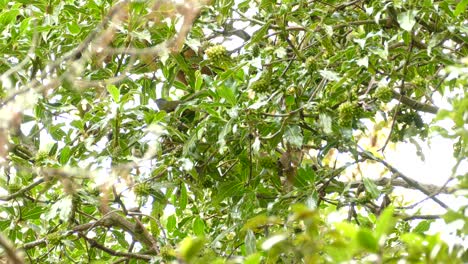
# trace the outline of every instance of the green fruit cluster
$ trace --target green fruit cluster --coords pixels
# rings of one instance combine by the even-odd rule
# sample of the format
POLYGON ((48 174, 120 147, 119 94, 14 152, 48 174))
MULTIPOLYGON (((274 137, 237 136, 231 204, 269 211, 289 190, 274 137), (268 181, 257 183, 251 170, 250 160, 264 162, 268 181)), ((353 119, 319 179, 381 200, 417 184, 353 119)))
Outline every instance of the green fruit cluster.
POLYGON ((329 105, 327 101, 321 101, 316 105, 316 109, 319 113, 323 113, 328 111, 329 107, 329 105))
POLYGON ((149 196, 151 193, 152 189, 150 184, 146 182, 145 183, 141 183, 136 185, 134 189, 134 193, 138 196, 149 196))
POLYGON ((37 161, 35 162, 43 162, 49 157, 48 152, 40 151, 36 154, 35 160, 37 161))
POLYGON ((61 235, 60 234, 56 232, 57 233, 52 233, 47 235, 46 237, 48 241, 51 245, 57 245, 61 243, 62 239, 61 235))
POLYGON ((389 87, 380 87, 378 88, 377 88, 374 94, 375 98, 379 99, 380 100, 385 103, 386 103, 390 102, 393 98, 393 92, 391 88, 389 87))
POLYGON ((342 126, 347 127, 351 127, 354 119, 357 116, 359 108, 354 103, 350 102, 343 102, 338 108, 338 112, 339 124, 342 126))
POLYGON ((260 54, 260 49, 259 45, 254 45, 252 49, 252 56, 254 57, 258 57, 260 54))
POLYGON ((221 45, 216 45, 209 48, 205 51, 206 56, 207 54, 208 59, 214 62, 220 62, 226 60, 228 57, 228 53, 225 47, 221 45))
POLYGON ((262 78, 258 80, 251 85, 251 89, 256 92, 259 93, 265 92, 268 91, 269 86, 269 82, 264 78, 262 78))
POLYGON ((259 165, 263 168, 275 168, 276 166, 276 162, 272 157, 268 156, 262 156, 264 157, 260 157, 258 161, 259 161, 259 165))
POLYGON ((424 123, 420 115, 415 111, 411 111, 406 113, 401 116, 400 120, 405 123, 410 125, 413 124, 418 128, 422 128, 424 125, 424 123))
POLYGON ((176 254, 174 249, 170 246, 167 246, 167 245, 160 248, 160 255, 165 259, 171 258, 175 256, 176 254))

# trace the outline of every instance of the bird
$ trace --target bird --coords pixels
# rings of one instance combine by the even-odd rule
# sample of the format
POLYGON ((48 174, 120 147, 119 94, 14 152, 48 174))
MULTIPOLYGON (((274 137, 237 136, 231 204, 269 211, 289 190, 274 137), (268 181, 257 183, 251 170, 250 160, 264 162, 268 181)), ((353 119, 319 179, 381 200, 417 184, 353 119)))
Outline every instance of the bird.
POLYGON ((167 100, 163 98, 156 99, 155 102, 157 106, 160 111, 165 111, 168 113, 173 112, 180 104, 185 103, 195 98, 208 94, 209 92, 205 90, 201 90, 192 94, 190 94, 184 97, 183 96, 181 100, 167 100))
MULTIPOLYGON (((185 131, 188 129, 188 125, 191 124, 195 117, 195 113, 193 110, 185 109, 180 115, 177 119, 178 125, 177 127, 179 131, 185 131)), ((161 98, 155 100, 156 103, 159 110, 160 111, 164 111, 168 113, 170 113, 176 110, 178 106, 187 101, 177 100, 171 101, 161 98)))
POLYGON ((165 111, 168 113, 172 112, 183 102, 179 100, 169 101, 165 99, 161 98, 155 100, 157 106, 160 111, 165 111))

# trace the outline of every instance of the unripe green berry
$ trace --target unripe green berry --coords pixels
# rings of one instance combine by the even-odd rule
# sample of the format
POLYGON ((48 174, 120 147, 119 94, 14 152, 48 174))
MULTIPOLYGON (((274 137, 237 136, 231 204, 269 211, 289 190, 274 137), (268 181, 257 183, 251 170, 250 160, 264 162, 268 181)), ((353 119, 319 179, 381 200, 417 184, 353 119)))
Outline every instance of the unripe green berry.
POLYGON ((39 151, 36 155, 36 159, 35 157, 36 162, 41 162, 45 161, 48 157, 49 156, 47 152, 41 151, 39 151))
POLYGON ((260 157, 258 161, 259 161, 259 163, 260 167, 265 168, 275 168, 276 164, 276 162, 272 157, 268 156, 262 156, 264 157, 260 157))
POLYGON ((329 107, 328 102, 326 101, 321 101, 317 104, 316 109, 319 113, 323 113, 327 111, 328 111, 329 107))
POLYGON ((49 243, 49 244, 53 245, 57 245, 61 243, 62 238, 60 234, 58 233, 51 233, 52 234, 48 234, 46 237, 49 243))
POLYGON ((138 196, 149 196, 151 193, 151 187, 149 183, 145 182, 143 183, 137 184, 134 189, 134 193, 138 196))
POLYGON ((421 117, 417 112, 413 111, 405 114, 405 119, 406 123, 411 124, 413 123, 417 128, 422 128, 424 125, 424 123, 421 117))
POLYGON ((374 94, 374 97, 380 100, 385 103, 386 103, 390 102, 393 98, 393 92, 391 88, 389 87, 381 87, 377 88, 374 94))
POLYGON ((264 78, 262 78, 258 80, 251 85, 251 89, 256 92, 260 93, 265 92, 268 90, 269 84, 264 78))
POLYGON ((252 56, 254 57, 258 57, 260 54, 260 47, 258 45, 254 45, 252 49, 252 56))
POLYGON ((339 125, 346 127, 351 127, 353 119, 354 119, 358 112, 358 109, 356 105, 350 102, 343 102, 338 108, 339 125))
POLYGON ((291 86, 287 88, 286 93, 288 95, 294 95, 296 92, 296 88, 293 86, 291 86))
POLYGON ((175 250, 170 246, 164 246, 160 248, 160 255, 165 259, 171 258, 175 256, 175 250))
POLYGON ((357 108, 356 105, 351 102, 343 102, 338 108, 339 115, 346 116, 350 116, 352 117, 357 112, 357 108))
POLYGON ((216 45, 209 48, 205 51, 206 56, 207 54, 208 59, 214 62, 220 62, 226 60, 228 57, 228 53, 225 47, 221 45, 216 45))

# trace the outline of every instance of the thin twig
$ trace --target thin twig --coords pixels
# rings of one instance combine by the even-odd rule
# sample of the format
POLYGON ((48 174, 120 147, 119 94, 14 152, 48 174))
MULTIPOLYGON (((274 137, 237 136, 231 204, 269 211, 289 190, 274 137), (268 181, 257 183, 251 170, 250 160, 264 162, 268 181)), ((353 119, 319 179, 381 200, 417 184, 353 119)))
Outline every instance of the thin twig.
POLYGON ((95 247, 113 256, 117 256, 129 258, 147 260, 151 260, 153 256, 141 254, 135 253, 119 252, 104 246, 104 245, 98 243, 96 240, 86 237, 86 235, 79 233, 79 236, 83 238, 90 243, 91 247, 95 247))
POLYGON ((435 196, 423 186, 418 182, 410 178, 402 173, 397 169, 384 160, 381 159, 364 150, 361 146, 357 146, 363 151, 359 152, 360 155, 379 162, 386 167, 393 173, 395 178, 399 178, 398 177, 402 179, 413 188, 418 190, 428 196, 435 202, 445 209, 448 209, 449 207, 435 196))
POLYGON ((25 187, 18 191, 12 194, 5 196, 0 197, 0 201, 9 201, 23 195, 25 193, 29 191, 40 184, 44 182, 44 178, 42 178, 38 180, 25 187))

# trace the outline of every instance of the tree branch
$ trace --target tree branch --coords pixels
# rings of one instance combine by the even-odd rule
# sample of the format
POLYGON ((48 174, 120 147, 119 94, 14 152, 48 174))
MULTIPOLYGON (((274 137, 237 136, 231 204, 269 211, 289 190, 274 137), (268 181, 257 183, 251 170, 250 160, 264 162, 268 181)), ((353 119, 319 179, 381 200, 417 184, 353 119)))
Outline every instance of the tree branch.
POLYGON ((25 193, 32 189, 38 185, 44 182, 44 179, 42 178, 34 182, 22 189, 12 194, 6 196, 2 196, 0 197, 0 201, 9 201, 16 198, 21 196, 25 193))
POLYGON ((358 152, 362 155, 362 156, 379 162, 389 169, 390 171, 394 173, 395 178, 399 177, 400 178, 404 180, 409 186, 420 191, 429 197, 435 202, 445 209, 446 209, 450 208, 444 203, 436 197, 428 190, 418 182, 410 178, 402 173, 394 167, 385 161, 375 156, 369 152, 363 150, 360 146, 359 148, 364 151, 358 152))
POLYGON ((11 261, 6 263, 19 264, 23 264, 24 262, 22 257, 18 253, 11 242, 1 234, 0 235, 0 246, 3 247, 4 250, 8 259, 8 260, 11 261))
POLYGON ((98 243, 96 240, 86 237, 86 235, 80 233, 79 236, 83 238, 90 243, 91 247, 94 247, 99 249, 113 256, 117 256, 129 258, 147 260, 151 260, 152 256, 135 253, 131 253, 123 252, 116 251, 98 243))
POLYGON ((442 217, 439 215, 414 215, 412 216, 408 216, 403 218, 404 221, 407 221, 419 219, 431 220, 434 219, 439 219, 442 217))
MULTIPOLYGON (((380 178, 382 179, 375 180, 374 183, 379 186, 386 186, 388 185, 401 187, 409 189, 414 189, 414 187, 407 182, 401 179, 396 179, 380 178)), ((431 184, 426 184, 415 181, 418 185, 422 187, 426 190, 431 193, 440 193, 449 194, 454 192, 447 187, 443 187, 431 184)), ((352 188, 356 188, 364 183, 361 181, 355 181, 357 182, 352 182, 350 187, 352 188)))
POLYGON ((439 108, 434 106, 425 104, 412 99, 406 96, 401 95, 401 94, 396 91, 392 91, 393 93, 393 98, 397 99, 398 100, 405 105, 415 110, 429 113, 436 114, 439 110, 439 108))
MULTIPOLYGON (((419 24, 427 30, 432 33, 437 33, 445 31, 450 32, 445 28, 441 28, 441 27, 430 22, 428 22, 424 21, 421 17, 417 16, 416 15, 415 19, 419 24)), ((460 33, 459 35, 450 34, 449 37, 452 40, 458 43, 458 44, 465 45, 468 41, 468 39, 463 39, 463 37, 460 33)))

